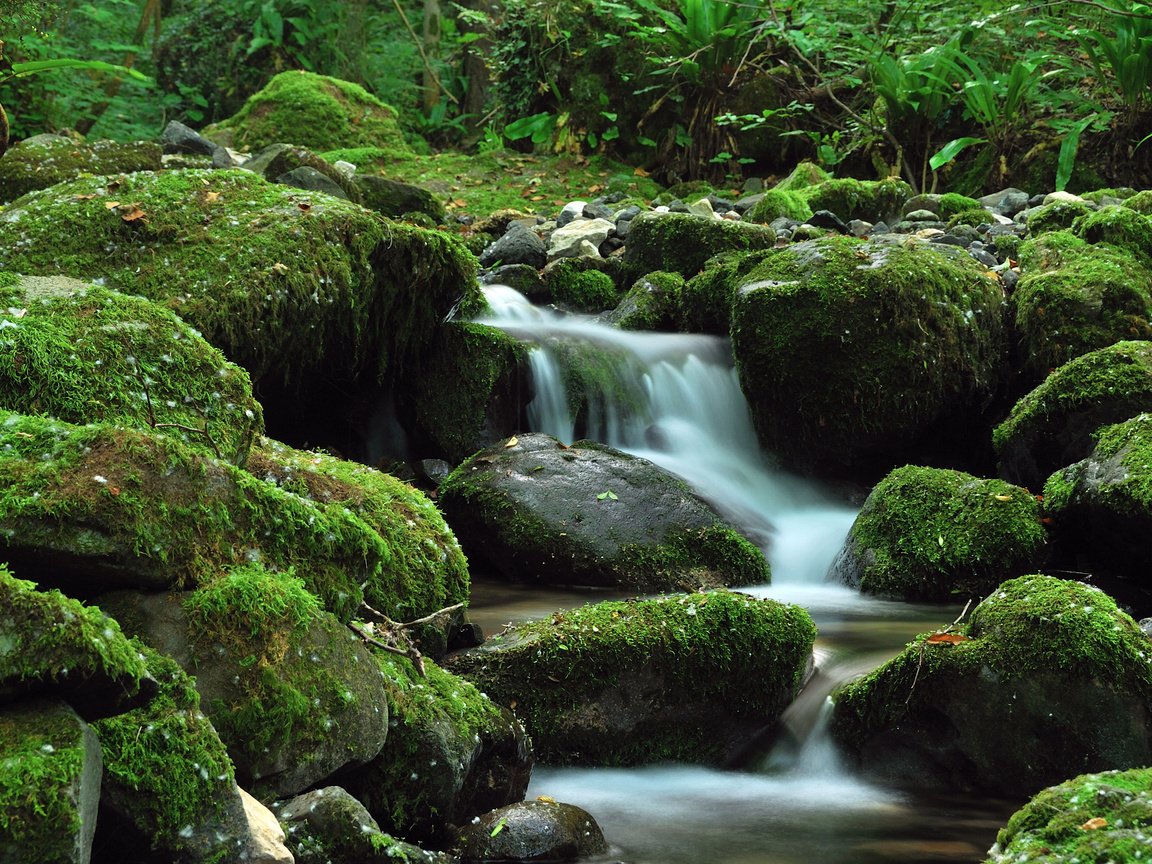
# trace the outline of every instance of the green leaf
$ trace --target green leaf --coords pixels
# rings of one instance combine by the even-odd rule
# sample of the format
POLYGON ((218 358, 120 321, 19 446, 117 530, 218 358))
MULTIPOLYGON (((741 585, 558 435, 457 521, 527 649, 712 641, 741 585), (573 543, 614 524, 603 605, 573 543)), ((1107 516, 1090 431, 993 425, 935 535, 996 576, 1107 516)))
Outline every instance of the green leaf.
POLYGON ((598 500, 618 500, 618 496, 610 490, 605 490, 607 491, 601 493, 596 496, 598 500))
POLYGON ((491 832, 489 837, 495 837, 503 831, 506 826, 506 821, 503 817, 498 820, 491 832))
POLYGON ((934 171, 951 161, 965 149, 972 145, 989 143, 987 139, 971 137, 962 137, 949 142, 929 159, 929 166, 934 171))
POLYGON ((36 74, 56 69, 77 69, 120 73, 144 82, 150 82, 152 79, 136 70, 119 65, 100 61, 73 59, 54 59, 48 60, 21 62, 11 64, 11 73, 13 77, 36 74))
POLYGON ((1055 191, 1064 191, 1071 177, 1077 155, 1080 137, 1084 131, 1096 118, 1095 113, 1083 119, 1069 130, 1061 144, 1059 153, 1055 183, 1055 191))

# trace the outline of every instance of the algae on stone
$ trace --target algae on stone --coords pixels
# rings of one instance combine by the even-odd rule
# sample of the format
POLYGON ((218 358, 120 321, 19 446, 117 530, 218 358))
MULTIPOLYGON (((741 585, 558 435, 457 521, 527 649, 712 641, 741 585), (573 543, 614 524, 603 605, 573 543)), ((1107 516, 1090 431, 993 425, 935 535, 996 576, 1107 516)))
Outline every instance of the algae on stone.
POLYGON ((0 407, 27 414, 46 414, 71 423, 110 422, 134 426, 177 438, 190 448, 210 453, 243 466, 253 440, 262 430, 262 408, 253 396, 249 376, 168 309, 144 299, 62 277, 24 277, 0 286, 0 407), (100 387, 93 386, 93 375, 99 376, 100 387))
POLYGON ((1040 502, 1026 490, 997 480, 982 479, 954 470, 906 466, 892 471, 873 489, 857 517, 831 570, 839 580, 866 593, 909 600, 944 601, 986 594, 1004 580, 1025 572, 1034 572, 1046 557, 1046 533, 1041 520, 1040 502))
POLYGON ((719 591, 658 597, 654 599, 604 602, 554 614, 547 619, 519 624, 485 642, 480 648, 452 657, 449 667, 478 685, 499 703, 513 706, 533 739, 539 759, 549 764, 630 765, 670 760, 724 762, 763 725, 772 723, 796 695, 805 678, 816 628, 803 608, 733 592, 719 591))

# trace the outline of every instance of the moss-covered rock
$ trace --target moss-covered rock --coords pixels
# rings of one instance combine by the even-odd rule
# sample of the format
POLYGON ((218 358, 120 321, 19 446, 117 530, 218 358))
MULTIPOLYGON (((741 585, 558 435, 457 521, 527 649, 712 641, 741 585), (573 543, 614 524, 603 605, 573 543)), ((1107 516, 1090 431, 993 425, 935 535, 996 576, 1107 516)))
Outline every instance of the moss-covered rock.
POLYGON ((652 463, 586 440, 567 446, 544 434, 526 434, 481 451, 460 465, 440 486, 441 502, 449 522, 474 564, 483 563, 503 578, 551 584, 621 586, 649 591, 688 587, 764 583, 771 578, 762 552, 734 530, 682 481, 652 463))
POLYGON ((813 211, 806 201, 802 192, 787 191, 777 187, 766 191, 761 198, 744 216, 745 221, 764 224, 768 224, 778 218, 783 217, 802 222, 813 215, 813 211))
POLYGON ((96 844, 116 848, 124 859, 143 860, 152 854, 170 861, 226 861, 244 850, 247 838, 242 802, 235 782, 233 764, 213 725, 200 710, 200 698, 193 681, 174 660, 140 644, 150 674, 159 684, 159 693, 145 706, 95 722, 95 729, 105 759, 101 798, 102 813, 96 844))
POLYGON ((992 440, 1000 460, 1000 475, 1012 482, 1038 490, 1052 472, 1088 457, 1094 446, 1092 435, 1100 427, 1121 422, 1145 411, 1152 411, 1152 343, 1144 341, 1126 341, 1083 355, 1058 368, 1037 387, 1018 401, 1007 418, 993 429, 992 440))
POLYGON ((720 591, 590 605, 519 625, 450 660, 450 667, 479 686, 500 704, 513 705, 532 738, 539 758, 548 764, 629 765, 671 760, 723 763, 759 729, 774 722, 799 690, 808 670, 815 628, 804 609, 733 592, 720 591))
POLYGON ((766 226, 678 213, 661 214, 645 213, 633 219, 624 255, 625 266, 630 278, 634 279, 654 271, 675 272, 688 279, 700 272, 708 259, 723 252, 771 249, 775 242, 775 233, 766 226))
POLYGON ((1019 243, 1017 258, 1022 272, 1031 275, 1040 272, 1059 269, 1066 262, 1082 257, 1092 247, 1068 229, 1045 232, 1039 236, 1033 236, 1019 243))
POLYGON ((626 330, 653 331, 675 331, 681 319, 680 295, 684 285, 684 279, 680 274, 663 271, 654 271, 637 280, 615 309, 605 317, 606 321, 626 330))
POLYGON ((404 139, 394 110, 354 83, 301 70, 278 73, 263 89, 251 96, 234 116, 204 129, 205 136, 241 150, 256 150, 274 143, 289 143, 320 151, 328 151, 338 147, 377 147, 403 157, 411 152, 404 139))
POLYGON ((549 264, 543 272, 545 290, 555 303, 565 308, 585 312, 598 312, 615 307, 620 299, 613 279, 603 268, 611 264, 598 259, 585 256, 561 258, 549 264))
POLYGON ((791 192, 807 189, 832 179, 832 175, 811 161, 803 161, 796 165, 788 176, 776 184, 774 188, 778 190, 791 192))
POLYGON ((528 376, 522 372, 528 349, 511 335, 492 327, 477 323, 454 321, 442 327, 420 362, 418 371, 408 379, 410 384, 400 396, 408 426, 421 455, 441 456, 456 465, 478 450, 506 437, 522 426, 521 414, 530 397, 528 376))
POLYGON ((363 203, 359 188, 353 181, 351 176, 345 174, 328 161, 305 147, 300 147, 289 144, 277 143, 264 147, 243 164, 244 170, 250 171, 259 175, 270 182, 279 182, 279 178, 300 168, 311 168, 318 172, 338 187, 345 197, 356 203, 363 203))
POLYGON ((0 280, 0 378, 0 407, 21 413, 47 414, 72 423, 107 422, 146 428, 242 466, 255 436, 262 431, 262 408, 253 396, 248 373, 233 364, 172 312, 146 299, 61 277, 26 277, 0 280), (99 376, 100 387, 93 387, 93 375, 99 376))
POLYGON ((732 307, 736 291, 745 276, 767 257, 775 253, 772 249, 745 253, 723 253, 710 260, 702 271, 688 280, 681 291, 681 328, 684 332, 703 333, 726 336, 730 333, 732 307))
POLYGON ((451 864, 455 859, 445 854, 426 851, 391 837, 381 832, 375 820, 363 805, 342 788, 333 786, 318 789, 273 805, 278 819, 285 831, 288 847, 295 857, 295 864, 325 864, 351 862, 362 864, 451 864))
POLYGON ((827 180, 802 190, 802 194, 806 204, 812 211, 827 210, 835 214, 846 222, 853 219, 860 219, 872 222, 883 220, 893 224, 898 218, 905 201, 914 194, 907 182, 894 178, 875 181, 863 181, 849 178, 827 180))
POLYGON ((375 379, 404 365, 404 360, 424 346, 460 297, 474 293, 475 260, 449 235, 395 223, 344 200, 269 183, 249 172, 185 170, 129 175, 115 182, 103 177, 84 178, 23 197, 0 214, 0 268, 32 275, 64 275, 103 280, 108 287, 145 296, 168 306, 258 380, 271 372, 283 380, 307 372, 375 379))
POLYGON ((1037 272, 1025 270, 1011 297, 1010 304, 1019 343, 1019 367, 1024 382, 1030 386, 1043 380, 1053 369, 1088 352, 1125 340, 1152 339, 1152 273, 1129 251, 1105 244, 1077 247, 1061 244, 1057 249, 1029 254, 1047 254, 1050 262, 1054 250, 1060 263, 1053 268, 1037 272))
POLYGON ((1002 320, 1003 289, 998 279, 965 255, 955 256, 925 244, 902 245, 832 237, 796 244, 765 258, 740 281, 733 307, 732 336, 737 368, 762 443, 792 465, 828 472, 883 473, 908 459, 907 446, 924 439, 929 425, 947 423, 954 431, 967 425, 1003 379, 1006 348, 1002 320))
POLYGON ((870 773, 899 783, 936 789, 980 789, 1007 795, 1027 795, 1076 773, 1147 764, 1152 757, 1152 642, 1109 596, 1092 586, 1033 574, 1008 581, 990 594, 973 612, 970 623, 958 633, 920 635, 894 659, 835 693, 831 735, 870 773))
POLYGON ((1012 816, 1000 832, 985 864, 1065 864, 1106 861, 1115 864, 1135 864, 1148 859, 1152 821, 1152 768, 1135 768, 1127 771, 1112 771, 1083 775, 1043 790, 1012 816))
POLYGON ((265 438, 252 454, 249 469, 255 475, 303 499, 345 509, 379 534, 391 554, 379 573, 362 585, 366 603, 399 622, 426 616, 442 608, 468 601, 469 583, 468 565, 457 541, 437 508, 425 494, 395 477, 359 463, 342 460, 323 453, 299 451, 265 438))
POLYGON ((471 684, 425 660, 423 677, 406 658, 383 654, 376 657, 387 681, 390 730, 382 754, 368 765, 345 774, 340 782, 365 806, 384 831, 411 842, 446 843, 449 825, 462 825, 480 814, 524 798, 532 763, 532 746, 523 728, 507 709, 501 708, 471 684))
POLYGON ((1152 265, 1152 219, 1130 207, 1112 205, 1079 217, 1073 223, 1072 230, 1087 242, 1094 244, 1108 244, 1125 249, 1134 254, 1146 266, 1152 265))
POLYGON ((0 549, 19 571, 21 564, 80 597, 122 587, 156 589, 196 586, 213 580, 225 567, 255 560, 282 571, 294 567, 330 610, 347 619, 360 605, 364 583, 374 581, 392 556, 381 536, 341 505, 307 501, 233 466, 198 453, 169 438, 129 428, 97 424, 82 427, 0 411, 0 549))
POLYGON ((1147 587, 1148 568, 1152 566, 1152 552, 1147 541, 1152 523, 1152 415, 1144 413, 1116 425, 1101 427, 1096 433, 1096 446, 1087 458, 1053 474, 1044 485, 1045 506, 1058 542, 1067 553, 1076 555, 1083 566, 1098 567, 1147 587))
POLYGON ((1122 205, 1132 209, 1146 216, 1152 216, 1152 190, 1144 190, 1125 199, 1122 205))
POLYGON ((391 218, 403 218, 412 213, 424 214, 432 219, 435 224, 443 224, 447 219, 447 211, 441 200, 425 189, 415 185, 377 176, 356 174, 352 179, 352 185, 359 191, 360 199, 364 206, 391 218))
POLYGON ((4 564, 0 563, 0 609, 5 610, 0 625, 0 700, 7 701, 22 695, 48 694, 67 701, 88 720, 124 711, 151 696, 155 689, 139 652, 122 633, 118 624, 97 608, 87 606, 54 590, 39 591, 35 583, 15 578, 4 564))
POLYGON ((84 174, 105 175, 126 174, 139 171, 156 171, 161 167, 162 148, 158 143, 146 142, 123 143, 106 140, 84 143, 65 138, 45 138, 38 135, 36 140, 21 143, 8 150, 0 161, 0 204, 12 201, 29 192, 46 188, 84 174))
POLYGON ((1025 572, 1033 572, 1045 562, 1047 539, 1037 498, 1026 490, 997 480, 977 478, 959 471, 908 466, 894 470, 874 488, 859 513, 831 570, 840 581, 870 594, 913 600, 943 601, 986 594, 1004 580, 1025 572))
POLYGON ((296 794, 347 767, 365 764, 379 754, 387 736, 388 718, 384 680, 363 642, 334 617, 323 611, 320 602, 291 571, 276 573, 254 563, 235 567, 193 592, 164 595, 119 592, 101 597, 100 602, 132 633, 196 673, 196 684, 203 706, 228 750, 240 783, 262 798, 296 794))
POLYGON ((1071 228, 1076 220, 1092 213, 1094 208, 1086 202, 1079 200, 1058 200, 1028 211, 1027 222, 1029 234, 1033 237, 1052 231, 1071 228))
POLYGON ((0 859, 25 864, 85 864, 89 862, 100 794, 102 763, 100 746, 91 728, 63 702, 46 699, 6 701, 0 709, 0 859))

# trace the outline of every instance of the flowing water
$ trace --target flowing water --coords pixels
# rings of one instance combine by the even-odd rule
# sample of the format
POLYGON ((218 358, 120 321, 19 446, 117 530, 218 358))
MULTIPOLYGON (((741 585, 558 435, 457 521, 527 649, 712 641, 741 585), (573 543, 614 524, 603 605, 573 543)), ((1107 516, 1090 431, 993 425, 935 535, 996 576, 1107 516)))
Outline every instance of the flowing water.
MULTIPOLYGON (((584 807, 595 816, 613 847, 610 859, 636 864, 774 864, 981 861, 1007 816, 1020 803, 905 793, 870 784, 846 770, 825 731, 832 688, 893 656, 916 634, 952 622, 959 609, 875 600, 824 580, 856 511, 809 482, 783 473, 760 451, 726 340, 713 336, 624 332, 586 317, 535 307, 510 287, 488 286, 490 316, 482 320, 528 342, 536 394, 528 409, 530 431, 545 432, 569 443, 577 436, 597 440, 654 462, 682 477, 764 550, 772 566, 773 584, 741 590, 807 607, 818 627, 817 671, 764 747, 753 742, 741 771, 668 764, 634 769, 536 769, 528 796, 545 795, 584 807), (578 417, 572 415, 565 370, 575 352, 602 367, 578 417)), ((474 584, 471 618, 491 633, 509 621, 546 616, 557 609, 618 595, 539 589, 483 582, 474 584)))

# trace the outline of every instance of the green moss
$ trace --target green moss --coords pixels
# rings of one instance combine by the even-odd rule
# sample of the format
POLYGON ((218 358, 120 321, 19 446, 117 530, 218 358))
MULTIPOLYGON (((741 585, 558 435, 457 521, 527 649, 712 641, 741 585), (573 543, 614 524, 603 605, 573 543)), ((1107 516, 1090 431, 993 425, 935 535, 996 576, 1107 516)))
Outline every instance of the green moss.
POLYGON ((1152 215, 1152 190, 1144 190, 1126 199, 1123 206, 1130 208, 1147 217, 1152 215))
POLYGON ((1040 503, 1027 490, 996 480, 977 478, 959 471, 907 466, 894 470, 874 488, 850 530, 846 543, 853 572, 840 574, 867 593, 913 600, 947 600, 956 595, 982 596, 1006 578, 1044 562, 1046 534, 1041 522, 1040 503))
POLYGON ((1091 417, 1106 422, 1127 419, 1117 414, 1133 416, 1152 403, 1152 343, 1125 341, 1083 355, 1058 368, 1037 387, 1018 401, 1007 418, 993 429, 991 441, 999 454, 1009 446, 1052 452, 1058 440, 1072 434, 1071 426, 1084 436, 1094 431, 1091 417))
POLYGON ((779 191, 788 192, 793 192, 806 189, 832 179, 832 175, 810 161, 801 161, 787 177, 777 183, 773 188, 779 191))
POLYGON ((1039 272, 1059 269, 1067 261, 1075 260, 1089 253, 1090 245, 1069 230, 1052 230, 1019 242, 1018 258, 1022 274, 1027 275, 1034 275, 1039 272))
POLYGON ((554 301, 561 306, 579 311, 598 312, 615 307, 619 300, 614 280, 606 273, 588 266, 584 261, 592 259, 563 258, 550 265, 545 272, 545 284, 554 301))
POLYGON ((726 745, 718 726, 727 720, 771 721, 791 700, 802 682, 816 627, 802 608, 723 591, 666 596, 644 600, 604 602, 554 614, 548 619, 518 625, 509 632, 490 638, 482 650, 459 656, 463 672, 499 703, 513 705, 534 741, 538 759, 548 764, 630 765, 669 760, 710 761, 720 757, 726 745), (605 716, 617 690, 628 719, 605 716))
MULTIPOLYGON (((28 703, 17 703, 0 710, 0 853, 8 860, 29 864, 52 864, 80 859, 86 851, 77 838, 82 831, 79 794, 86 767, 86 756, 81 739, 83 722, 66 705, 41 703, 35 709, 28 703)), ((90 780, 98 782, 98 774, 90 780)))
POLYGON ((1044 485, 1045 508, 1059 519, 1061 512, 1078 503, 1081 496, 1087 493, 1118 517, 1145 514, 1152 510, 1152 473, 1147 466, 1152 465, 1152 414, 1143 413, 1125 422, 1104 427, 1096 431, 1096 446, 1092 456, 1093 461, 1111 465, 1106 477, 1095 477, 1089 462, 1080 462, 1052 475, 1044 485))
POLYGON ((761 550, 733 529, 721 525, 670 533, 658 547, 646 544, 625 545, 620 549, 621 561, 615 566, 630 573, 634 584, 707 587, 766 584, 771 581, 770 567, 761 550))
POLYGON ((137 650, 122 633, 118 624, 99 609, 85 605, 54 590, 39 591, 35 583, 14 578, 5 564, 0 563, 0 606, 6 617, 0 644, 0 682, 4 689, 20 686, 21 682, 37 685, 63 680, 83 681, 93 676, 102 676, 114 682, 128 697, 137 693, 147 668, 137 650))
POLYGON ((311 588, 335 614, 347 617, 360 606, 363 582, 375 580, 392 555, 380 535, 338 504, 315 503, 291 494, 230 465, 203 457, 174 441, 127 428, 104 425, 77 426, 0 412, 0 536, 14 555, 29 549, 52 550, 79 571, 80 590, 93 591, 92 580, 100 576, 104 588, 120 584, 193 587, 212 580, 224 567, 255 559, 280 570, 297 566, 311 588))
POLYGON ((206 137, 217 138, 223 133, 231 134, 231 146, 244 150, 255 150, 277 143, 297 144, 320 152, 339 147, 376 147, 402 155, 411 154, 398 124, 395 111, 355 83, 299 70, 279 73, 260 91, 249 98, 237 114, 204 130, 206 137))
POLYGON ((1071 229, 1087 242, 1093 244, 1110 244, 1127 250, 1135 255, 1145 266, 1152 266, 1152 219, 1129 207, 1123 206, 1108 206, 1076 218, 1071 229))
POLYGON ((503 433, 496 420, 507 418, 515 429, 519 413, 521 389, 520 372, 527 357, 527 348, 515 338, 496 328, 469 322, 454 321, 442 326, 413 379, 414 385, 404 398, 411 403, 420 435, 434 446, 434 450, 455 465, 503 433))
POLYGON ((1010 300, 1022 346, 1024 375, 1030 381, 1040 381, 1053 369, 1079 356, 1122 340, 1152 338, 1152 275, 1127 251, 1102 243, 1084 247, 1082 253, 1065 253, 1058 269, 1039 272, 1025 271, 1010 300))
POLYGON ((762 261, 774 253, 773 249, 754 252, 743 253, 735 252, 722 254, 711 259, 702 271, 686 282, 681 293, 681 305, 682 309, 681 328, 684 332, 713 334, 727 336, 730 329, 732 307, 736 291, 743 278, 762 261))
POLYGON ((621 329, 647 331, 675 331, 681 319, 681 294, 685 280, 678 274, 661 271, 655 271, 636 281, 612 315, 612 322, 621 329))
POLYGON ((775 234, 769 227, 683 214, 642 214, 632 221, 624 258, 628 272, 633 279, 657 270, 675 272, 688 279, 700 272, 709 259, 719 253, 769 249, 775 244, 775 234))
POLYGON ((69 280, 28 277, 0 290, 0 328, 0 406, 21 413, 50 415, 72 423, 105 421, 145 428, 174 437, 190 447, 243 464, 255 436, 262 431, 262 409, 253 396, 249 376, 170 311, 144 299, 69 280), (100 388, 92 387, 92 375, 100 375, 100 388))
POLYGON ((951 216, 947 220, 947 227, 950 229, 960 225, 976 226, 986 224, 990 221, 990 215, 989 211, 982 207, 978 207, 968 210, 960 211, 951 216))
POLYGON ((189 170, 127 175, 111 187, 106 178, 84 178, 23 197, 0 215, 0 266, 13 271, 39 275, 63 274, 103 280, 108 287, 148 297, 169 307, 257 379, 274 369, 286 378, 319 366, 336 372, 384 376, 425 343, 458 299, 479 290, 475 287, 476 260, 451 236, 390 221, 346 201, 269 183, 250 172, 189 170), (145 215, 125 222, 139 210, 145 215))
POLYGON ((94 723, 104 757, 103 795, 108 796, 118 812, 131 820, 143 834, 153 839, 153 846, 174 854, 183 848, 191 834, 190 825, 201 829, 223 818, 236 791, 233 765, 212 724, 200 710, 200 700, 193 681, 172 659, 136 643, 153 679, 159 683, 159 692, 146 706, 94 723))
POLYGON ((823 461, 846 464, 870 449, 898 447, 945 413, 956 413, 986 397, 1001 378, 1005 347, 1002 323, 1003 290, 999 281, 974 262, 950 256, 926 246, 867 243, 844 237, 830 237, 785 248, 759 262, 739 283, 733 309, 732 337, 738 372, 762 441, 771 451, 802 462, 823 461))
POLYGON ((1003 682, 1026 681, 1040 673, 1068 674, 1144 700, 1152 700, 1152 648, 1136 622, 1117 607, 1114 600, 1095 587, 1041 575, 1028 575, 1005 582, 976 607, 967 626, 958 631, 969 639, 953 644, 924 644, 931 634, 922 634, 889 662, 834 693, 833 737, 855 750, 869 736, 914 722, 920 705, 928 705, 969 677, 1003 682))
POLYGON ((1018 235, 1009 233, 995 235, 994 240, 995 251, 1001 260, 1008 260, 1019 261, 1022 240, 1018 235))
POLYGON ((392 555, 384 567, 363 585, 364 599, 372 607, 397 620, 405 621, 422 617, 447 606, 468 601, 469 576, 466 561, 459 544, 436 507, 423 493, 395 477, 364 465, 335 458, 322 453, 298 451, 265 438, 253 454, 249 468, 256 475, 296 495, 322 505, 344 508, 378 533, 392 555))
POLYGON ((1098 204, 1103 204, 1105 199, 1111 198, 1112 199, 1127 200, 1137 193, 1135 190, 1129 187, 1108 187, 1095 189, 1091 191, 1080 193, 1080 197, 1098 204))
POLYGON ((0 203, 11 201, 31 191, 43 189, 84 174, 107 175, 126 174, 139 171, 158 171, 161 167, 162 147, 154 142, 122 143, 106 140, 83 143, 66 139, 20 144, 10 149, 0 163, 0 203))
POLYGON ((1027 227, 1031 236, 1035 237, 1047 232, 1071 228, 1076 220, 1093 212, 1091 206, 1079 201, 1054 201, 1028 213, 1027 227))
POLYGON ((827 180, 803 190, 803 198, 812 211, 829 210, 844 220, 861 219, 872 222, 880 220, 888 221, 897 218, 903 205, 913 194, 911 187, 905 181, 893 178, 877 181, 863 181, 847 178, 827 180))
POLYGON ((973 198, 955 193, 944 193, 939 196, 938 202, 939 214, 942 219, 949 220, 961 214, 981 212, 984 217, 980 220, 985 222, 989 220, 990 214, 979 201, 973 198))
POLYGON ((774 188, 766 191, 761 199, 744 216, 745 221, 757 223, 767 224, 780 217, 785 217, 802 222, 811 217, 813 212, 801 193, 774 188))
POLYGON ((1128 864, 1149 860, 1149 834, 1152 829, 1152 768, 1082 775, 1038 794, 1012 817, 998 835, 986 864, 1046 864, 1050 862, 1108 862, 1128 864))

